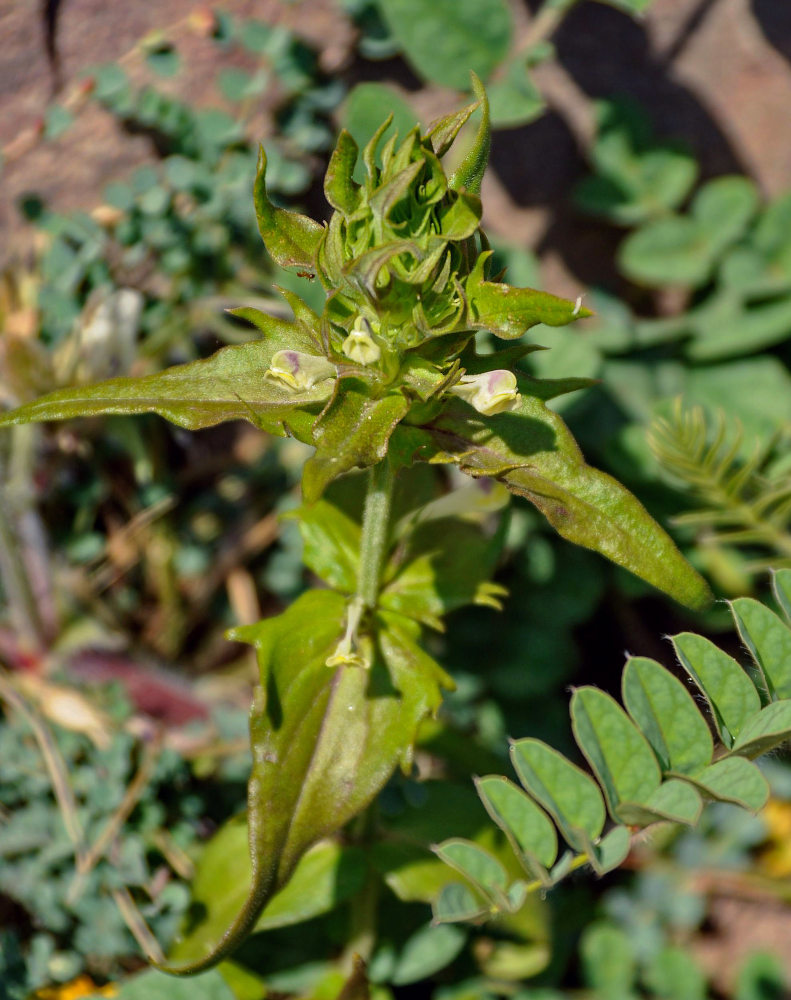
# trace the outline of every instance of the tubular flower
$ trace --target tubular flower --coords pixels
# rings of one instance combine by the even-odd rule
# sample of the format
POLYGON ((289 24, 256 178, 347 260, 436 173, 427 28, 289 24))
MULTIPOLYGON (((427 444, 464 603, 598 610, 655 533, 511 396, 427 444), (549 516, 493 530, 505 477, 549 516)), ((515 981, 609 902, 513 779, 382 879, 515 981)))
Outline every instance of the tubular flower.
POLYGON ((342 351, 349 359, 364 366, 368 366, 376 363, 380 360, 382 352, 379 346, 374 339, 371 324, 363 317, 357 317, 351 332, 343 342, 342 351))
POLYGON ((325 358, 290 350, 281 350, 272 355, 270 366, 266 374, 284 383, 290 388, 296 391, 312 389, 317 383, 336 376, 337 372, 336 367, 325 358))
POLYGON ((514 410, 518 406, 520 399, 515 375, 511 371, 500 369, 476 375, 464 375, 458 383, 450 388, 449 392, 460 397, 484 415, 492 415, 506 411, 514 410))

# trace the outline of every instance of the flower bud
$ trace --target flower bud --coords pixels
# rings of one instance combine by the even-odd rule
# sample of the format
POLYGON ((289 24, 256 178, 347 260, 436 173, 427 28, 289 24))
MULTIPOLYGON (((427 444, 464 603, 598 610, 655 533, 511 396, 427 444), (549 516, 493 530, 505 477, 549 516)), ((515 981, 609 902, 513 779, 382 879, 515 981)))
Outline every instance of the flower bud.
POLYGON ((491 415, 515 409, 520 401, 515 374, 507 370, 494 370, 480 374, 463 376, 457 384, 451 387, 448 391, 460 397, 482 414, 491 415))
POLYGON ((365 317, 358 316, 355 320, 352 330, 343 342, 342 349, 344 354, 351 360, 366 367, 379 361, 381 357, 381 349, 373 338, 371 325, 365 317))
POLYGON ((266 374, 283 382, 290 388, 298 391, 312 388, 316 384, 337 374, 336 367, 323 357, 311 355, 291 350, 282 350, 273 354, 269 368, 266 374))

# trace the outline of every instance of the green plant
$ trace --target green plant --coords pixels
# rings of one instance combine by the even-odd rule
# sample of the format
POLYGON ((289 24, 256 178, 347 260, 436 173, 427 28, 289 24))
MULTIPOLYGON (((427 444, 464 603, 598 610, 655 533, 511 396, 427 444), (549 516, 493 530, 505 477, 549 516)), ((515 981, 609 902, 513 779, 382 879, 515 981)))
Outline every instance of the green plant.
MULTIPOLYGON (((266 160, 262 150, 254 195, 261 234, 275 262, 317 276, 327 295, 320 315, 292 292, 284 292, 294 320, 280 319, 246 306, 233 312, 258 327, 260 339, 227 347, 212 357, 138 378, 115 378, 92 386, 63 387, 0 418, 3 425, 80 416, 156 412, 181 426, 197 430, 230 419, 246 419, 267 432, 296 437, 316 450, 304 465, 303 507, 295 513, 305 544, 305 564, 330 586, 306 592, 281 615, 232 632, 236 639, 256 646, 261 672, 251 717, 252 762, 247 825, 236 821, 222 831, 204 877, 196 882, 202 912, 177 946, 170 972, 192 973, 212 967, 262 926, 281 927, 320 916, 344 897, 356 900, 349 950, 370 958, 373 951, 377 884, 399 869, 379 853, 378 869, 365 868, 360 882, 359 848, 377 856, 377 824, 370 805, 398 767, 409 773, 418 737, 424 743, 445 689, 453 682, 420 644, 423 627, 440 628, 450 610, 473 603, 496 604, 502 590, 490 582, 503 536, 487 532, 480 516, 482 491, 448 492, 442 466, 491 480, 531 502, 564 537, 604 555, 678 599, 694 607, 707 601, 707 588, 664 532, 623 485, 588 466, 560 417, 545 402, 589 383, 585 378, 537 379, 512 370, 530 346, 476 348, 477 331, 514 342, 538 322, 557 327, 588 313, 578 305, 528 288, 509 287, 493 271, 478 195, 489 147, 488 103, 479 83, 477 103, 436 123, 425 135, 410 131, 399 146, 386 121, 363 151, 362 183, 353 180, 359 149, 348 133, 343 133, 332 156, 324 189, 334 211, 327 226, 274 205, 266 194, 266 160), (482 115, 473 145, 448 179, 440 162, 465 122, 477 110, 482 115), (246 899, 228 873, 240 859, 239 843, 249 837, 251 883, 246 899), (311 892, 317 868, 329 872, 335 888, 325 896, 311 892), (353 819, 346 839, 331 839, 353 819)), ((676 779, 635 790, 611 783, 610 805, 619 823, 670 816, 694 821, 700 801, 692 786, 676 779)), ((623 825, 598 846, 601 824, 560 820, 586 857, 602 869, 624 854, 623 825)), ((576 703, 608 720, 617 719, 623 737, 647 762, 652 751, 603 695, 581 692, 576 703)), ((442 934, 446 957, 464 941, 455 929, 425 930, 402 954, 401 982, 412 976, 403 954, 430 956, 442 934)), ((746 760, 744 801, 755 806, 761 786, 746 760)), ((757 689, 741 685, 739 710, 753 715, 757 689)), ((546 961, 535 953, 520 957, 520 975, 546 961)), ((524 885, 515 889, 504 910, 524 902, 524 885)), ((582 741, 599 763, 596 736, 582 741)))

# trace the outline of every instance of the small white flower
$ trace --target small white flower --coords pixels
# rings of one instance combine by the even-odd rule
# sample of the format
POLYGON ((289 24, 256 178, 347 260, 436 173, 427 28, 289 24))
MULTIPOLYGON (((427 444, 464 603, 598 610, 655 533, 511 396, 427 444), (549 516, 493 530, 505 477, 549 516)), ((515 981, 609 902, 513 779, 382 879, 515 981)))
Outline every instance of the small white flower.
POLYGON ((336 375, 336 368, 325 358, 290 350, 282 350, 273 354, 267 376, 278 379, 294 390, 303 390, 310 389, 318 383, 336 375))
POLYGON ((359 364, 366 366, 374 364, 381 359, 381 349, 372 336, 373 331, 369 322, 364 317, 358 316, 355 320, 352 330, 343 342, 342 349, 344 354, 351 360, 359 364))
POLYGON ((495 370, 476 375, 465 375, 448 391, 463 399, 483 415, 491 415, 515 409, 519 404, 520 396, 517 390, 517 382, 514 374, 507 370, 495 370))

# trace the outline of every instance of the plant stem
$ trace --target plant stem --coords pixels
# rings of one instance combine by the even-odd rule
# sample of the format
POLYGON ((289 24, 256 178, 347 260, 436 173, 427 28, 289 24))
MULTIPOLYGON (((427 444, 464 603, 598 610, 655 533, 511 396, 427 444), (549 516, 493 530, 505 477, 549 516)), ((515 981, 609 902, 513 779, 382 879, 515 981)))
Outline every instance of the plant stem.
POLYGON ((390 461, 386 458, 370 470, 368 488, 364 505, 358 577, 357 596, 365 607, 370 609, 375 607, 377 603, 382 565, 387 545, 394 476, 390 461))

